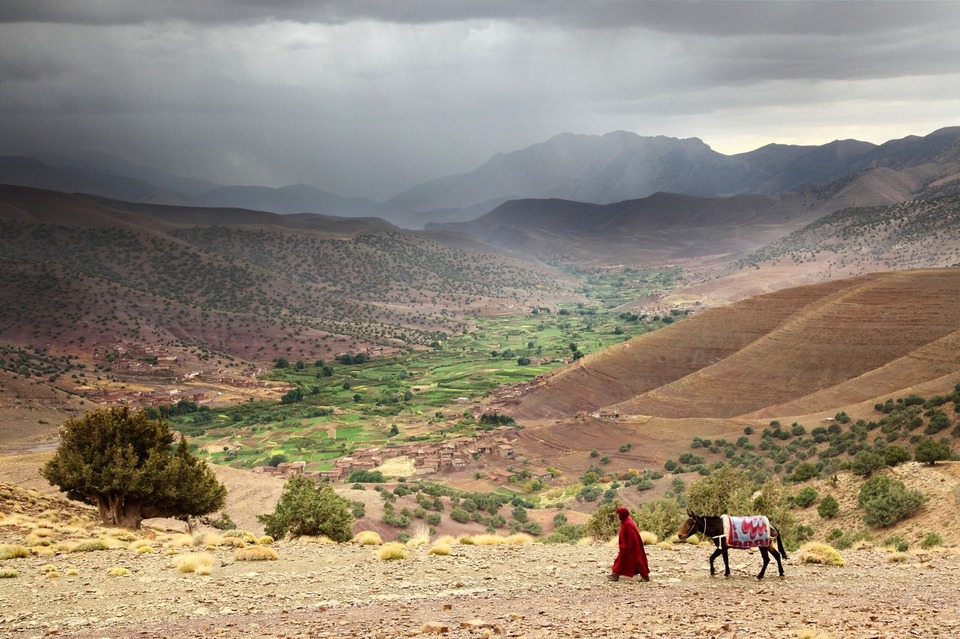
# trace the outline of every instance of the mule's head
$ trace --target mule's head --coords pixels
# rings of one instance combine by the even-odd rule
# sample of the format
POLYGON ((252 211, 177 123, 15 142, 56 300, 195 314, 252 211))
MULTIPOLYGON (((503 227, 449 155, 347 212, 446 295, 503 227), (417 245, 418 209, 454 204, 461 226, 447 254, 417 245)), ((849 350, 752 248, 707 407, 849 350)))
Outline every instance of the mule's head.
POLYGON ((688 510, 686 520, 678 532, 678 536, 679 540, 684 541, 695 531, 698 519, 698 516, 688 510))

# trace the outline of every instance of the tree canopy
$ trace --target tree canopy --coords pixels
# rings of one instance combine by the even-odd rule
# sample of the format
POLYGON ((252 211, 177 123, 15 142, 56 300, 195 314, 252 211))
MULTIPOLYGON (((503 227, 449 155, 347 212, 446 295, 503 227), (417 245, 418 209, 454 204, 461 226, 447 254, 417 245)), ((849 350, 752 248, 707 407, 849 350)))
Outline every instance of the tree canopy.
POLYGON ((285 483, 283 492, 276 506, 274 513, 257 515, 258 520, 264 524, 266 534, 276 537, 281 537, 288 533, 299 536, 304 535, 326 536, 334 541, 341 542, 349 541, 352 537, 353 516, 350 511, 350 502, 337 494, 330 485, 316 482, 302 476, 294 476, 285 483))
POLYGON ((184 438, 174 447, 175 435, 165 422, 151 419, 144 411, 132 412, 126 407, 96 410, 65 422, 60 431, 60 444, 54 456, 40 471, 43 477, 66 493, 69 498, 97 506, 104 525, 139 528, 143 519, 155 517, 185 518, 207 514, 220 509, 225 501, 226 489, 206 463, 192 455, 184 438))

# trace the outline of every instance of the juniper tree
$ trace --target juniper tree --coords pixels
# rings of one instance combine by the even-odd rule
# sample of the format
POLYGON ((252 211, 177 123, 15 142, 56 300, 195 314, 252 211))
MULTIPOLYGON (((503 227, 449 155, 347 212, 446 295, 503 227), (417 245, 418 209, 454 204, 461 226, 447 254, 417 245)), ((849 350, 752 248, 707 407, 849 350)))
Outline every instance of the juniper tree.
POLYGON ((175 435, 164 421, 150 419, 144 411, 131 412, 127 407, 95 410, 65 422, 60 431, 60 444, 54 456, 40 471, 43 477, 66 493, 68 498, 97 506, 105 525, 139 528, 143 519, 157 517, 185 518, 207 514, 220 509, 225 501, 226 489, 206 463, 191 454, 185 437, 174 447, 175 435))

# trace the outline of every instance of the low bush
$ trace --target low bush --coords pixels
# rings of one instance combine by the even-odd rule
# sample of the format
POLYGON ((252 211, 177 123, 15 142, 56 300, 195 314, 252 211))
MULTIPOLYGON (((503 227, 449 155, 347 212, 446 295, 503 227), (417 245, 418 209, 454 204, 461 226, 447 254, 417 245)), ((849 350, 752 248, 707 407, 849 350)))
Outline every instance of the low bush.
POLYGON ((429 549, 428 554, 432 555, 447 556, 451 554, 451 547, 447 543, 437 542, 429 549))
POLYGON ((264 546, 250 546, 237 550, 234 556, 235 560, 240 561, 274 561, 279 559, 279 554, 271 548, 264 546))
POLYGON ((858 502, 864 511, 863 521, 872 528, 880 528, 885 527, 909 517, 921 509, 926 501, 926 497, 918 491, 910 490, 900 481, 887 475, 875 475, 864 483, 858 496, 858 502))
POLYGON ((938 533, 931 532, 926 535, 920 544, 921 548, 927 550, 940 547, 944 544, 942 538, 938 533))
POLYGON ((190 553, 175 556, 173 560, 173 564, 177 571, 183 573, 201 573, 201 569, 205 568, 210 569, 214 560, 213 556, 207 553, 190 553))
POLYGON ((352 542, 361 545, 374 545, 379 546, 383 544, 381 536, 374 531, 360 531, 353 537, 352 542))
POLYGON ((0 560, 5 560, 9 559, 30 557, 31 554, 28 548, 19 545, 11 544, 0 545, 0 560))
POLYGON ((811 505, 816 501, 818 494, 816 490, 810 486, 806 486, 797 493, 794 497, 794 503, 801 508, 805 508, 811 505))
POLYGON ((387 561, 400 560, 409 558, 409 552, 406 546, 398 542, 388 542, 381 547, 377 553, 378 557, 382 560, 387 561))
POLYGON ((799 555, 799 563, 803 564, 808 563, 835 566, 841 566, 845 565, 845 561, 839 552, 830 545, 816 542, 812 542, 806 544, 801 547, 799 555))

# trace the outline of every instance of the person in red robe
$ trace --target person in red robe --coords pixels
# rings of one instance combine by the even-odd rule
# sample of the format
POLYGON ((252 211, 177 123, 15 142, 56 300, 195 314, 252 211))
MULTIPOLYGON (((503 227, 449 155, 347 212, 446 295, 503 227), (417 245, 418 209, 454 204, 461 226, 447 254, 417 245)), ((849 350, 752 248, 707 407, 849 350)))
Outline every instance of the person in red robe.
POLYGON ((649 581, 649 569, 644 547, 639 530, 626 507, 620 506, 617 510, 617 514, 621 522, 619 533, 619 552, 612 566, 612 573, 606 577, 612 581, 618 581, 621 576, 633 577, 639 575, 642 581, 649 581))

